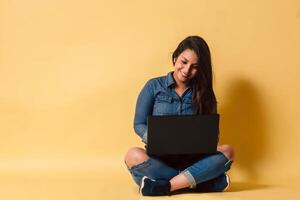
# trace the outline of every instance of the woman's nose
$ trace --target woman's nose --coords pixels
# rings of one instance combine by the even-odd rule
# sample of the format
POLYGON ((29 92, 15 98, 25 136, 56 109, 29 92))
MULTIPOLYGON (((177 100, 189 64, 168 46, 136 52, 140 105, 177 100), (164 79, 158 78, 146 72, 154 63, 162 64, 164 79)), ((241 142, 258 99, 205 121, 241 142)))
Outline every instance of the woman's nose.
POLYGON ((186 73, 184 74, 189 74, 189 72, 191 68, 191 66, 189 65, 185 65, 182 70, 182 72, 186 73))

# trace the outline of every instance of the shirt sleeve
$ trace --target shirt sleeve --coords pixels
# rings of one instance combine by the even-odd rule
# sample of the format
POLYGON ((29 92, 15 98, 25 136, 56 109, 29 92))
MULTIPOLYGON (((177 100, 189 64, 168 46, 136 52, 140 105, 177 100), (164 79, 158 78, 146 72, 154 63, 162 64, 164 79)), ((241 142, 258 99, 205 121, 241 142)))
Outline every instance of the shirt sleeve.
POLYGON ((137 100, 136 105, 134 120, 134 128, 135 132, 142 140, 146 145, 147 143, 147 117, 152 114, 153 107, 154 101, 154 96, 153 87, 150 79, 145 85, 138 96, 137 100))

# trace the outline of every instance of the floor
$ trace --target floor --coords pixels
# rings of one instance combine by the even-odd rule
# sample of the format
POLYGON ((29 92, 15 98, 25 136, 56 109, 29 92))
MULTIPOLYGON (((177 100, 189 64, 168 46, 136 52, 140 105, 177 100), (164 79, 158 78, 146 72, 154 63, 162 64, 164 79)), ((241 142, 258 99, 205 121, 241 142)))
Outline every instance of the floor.
MULTIPOLYGON (((0 199, 11 200, 79 200, 87 199, 89 200, 116 199, 128 199, 132 200, 139 199, 146 199, 150 198, 139 195, 137 186, 133 182, 125 167, 120 165, 102 166, 102 168, 100 163, 98 167, 90 168, 68 170, 66 167, 64 170, 56 168, 46 170, 42 168, 33 170, 21 171, 10 171, 6 173, 0 172, 0 199)), ((287 181, 279 183, 267 184, 232 182, 228 191, 220 193, 187 193, 174 195, 167 197, 155 197, 155 199, 187 199, 191 200, 196 199, 206 200, 211 199, 251 200, 256 199, 270 199, 274 200, 291 199, 300 199, 300 182, 296 180, 292 181, 287 181)))

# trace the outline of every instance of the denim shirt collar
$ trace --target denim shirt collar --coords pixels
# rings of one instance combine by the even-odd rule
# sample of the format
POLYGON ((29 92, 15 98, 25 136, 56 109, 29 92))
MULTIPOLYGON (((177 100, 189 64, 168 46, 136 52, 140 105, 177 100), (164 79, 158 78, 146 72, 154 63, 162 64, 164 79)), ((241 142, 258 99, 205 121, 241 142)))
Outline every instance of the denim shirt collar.
POLYGON ((172 71, 168 73, 165 81, 166 87, 169 87, 175 84, 175 81, 173 77, 173 72, 175 71, 172 71))
MULTIPOLYGON (((168 73, 166 77, 165 82, 166 87, 170 87, 174 85, 175 83, 175 81, 173 75, 174 71, 172 71, 168 73)), ((192 90, 192 87, 188 87, 188 90, 192 90)))

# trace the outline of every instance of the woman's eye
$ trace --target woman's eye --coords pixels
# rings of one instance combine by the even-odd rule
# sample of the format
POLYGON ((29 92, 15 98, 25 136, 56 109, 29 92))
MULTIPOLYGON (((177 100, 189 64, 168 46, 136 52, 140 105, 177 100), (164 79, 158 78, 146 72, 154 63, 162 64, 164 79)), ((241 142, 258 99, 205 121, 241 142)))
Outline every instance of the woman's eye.
POLYGON ((187 64, 187 62, 186 61, 182 61, 183 64, 187 64))

